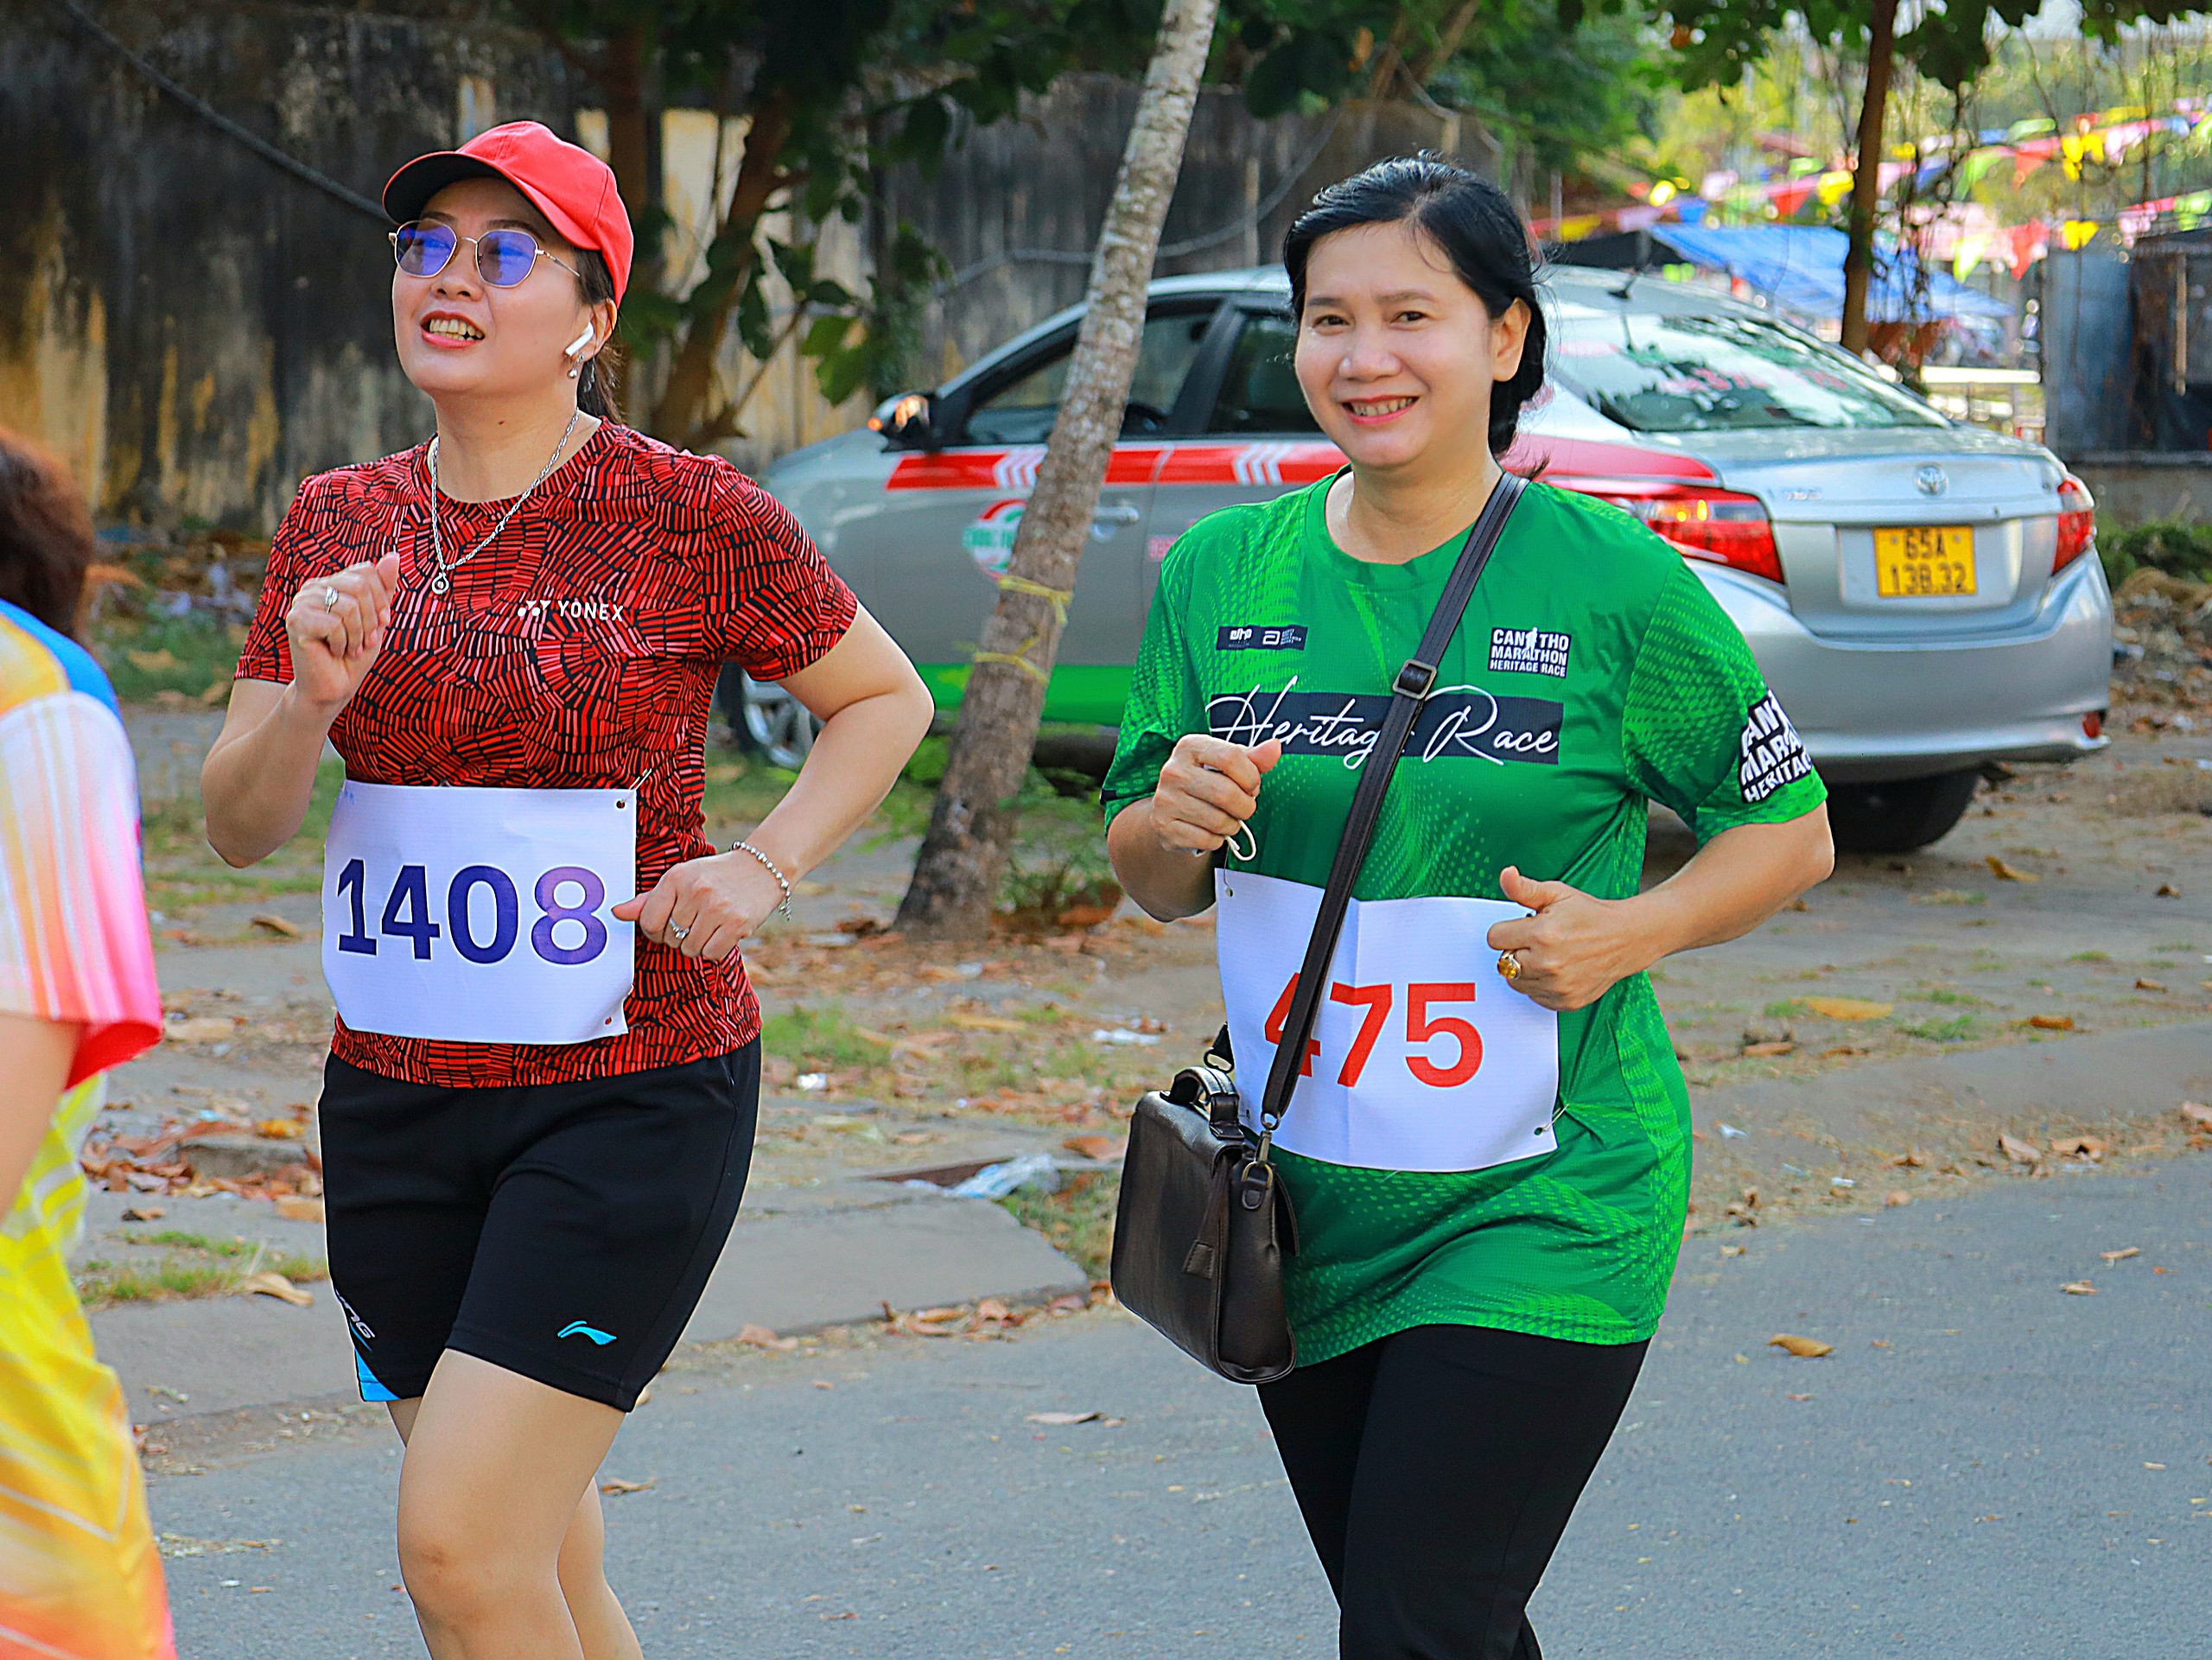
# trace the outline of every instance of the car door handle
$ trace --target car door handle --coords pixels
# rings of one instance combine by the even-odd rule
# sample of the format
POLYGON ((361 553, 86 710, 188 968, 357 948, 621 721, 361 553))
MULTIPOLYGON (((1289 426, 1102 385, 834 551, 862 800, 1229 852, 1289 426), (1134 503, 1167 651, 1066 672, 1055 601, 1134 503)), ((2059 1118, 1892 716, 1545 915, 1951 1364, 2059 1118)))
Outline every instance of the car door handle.
POLYGON ((1092 517, 1093 524, 1131 525, 1138 522, 1143 516, 1142 510, 1134 504, 1126 503, 1102 505, 1095 508, 1092 517))

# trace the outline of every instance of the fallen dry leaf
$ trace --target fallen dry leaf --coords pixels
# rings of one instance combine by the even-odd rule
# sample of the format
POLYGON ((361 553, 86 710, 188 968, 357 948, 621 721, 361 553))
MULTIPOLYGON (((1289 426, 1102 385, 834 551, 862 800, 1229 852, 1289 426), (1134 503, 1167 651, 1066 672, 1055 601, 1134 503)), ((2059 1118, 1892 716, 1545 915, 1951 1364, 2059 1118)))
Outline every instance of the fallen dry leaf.
POLYGON ((1012 1320, 1015 1318, 1007 1305, 996 1297, 986 1297, 978 1302, 976 1311, 977 1319, 988 1321, 1005 1322, 1012 1320))
POLYGON ((2082 1295, 2096 1295, 2096 1288, 2088 1281, 2085 1279, 2063 1284, 2060 1289, 2066 1294, 2082 1295))
POLYGON ((1103 1161, 1119 1159, 1126 1153, 1127 1140, 1100 1134, 1087 1134, 1067 1136, 1062 1143, 1064 1148, 1095 1161, 1103 1161))
POLYGON ((949 1024, 963 1030, 1004 1034, 1020 1034, 1027 1029, 1023 1022, 1001 1017, 964 1013, 954 1013, 948 1016, 949 1024))
POLYGON ((170 1023, 164 1029, 164 1036, 168 1041, 188 1044, 199 1044, 227 1041, 234 1036, 237 1029, 232 1020, 226 1017, 193 1017, 170 1023))
POLYGON ((2072 1156, 2084 1158, 2093 1162, 2101 1161, 2109 1150, 2109 1144, 2097 1137, 2088 1135, 2055 1138, 2050 1148, 2053 1156, 2072 1156))
POLYGON ((1833 1352, 1833 1345, 1815 1339, 1793 1334, 1778 1334, 1768 1339, 1767 1346, 1777 1346, 1796 1358, 1822 1358, 1833 1352))
POLYGON ((2212 1130, 2212 1106, 2192 1101, 2185 1101, 2179 1105, 2178 1112, 2183 1120, 2196 1129, 2212 1130))
POLYGON ((2134 983, 2134 989, 2138 990, 2162 993, 2168 991, 2169 988, 2162 983, 2145 977, 2139 976, 2134 983))
POLYGON ((1885 1198, 1885 1205, 1890 1207, 1895 1207, 1907 1205, 1912 1202, 1912 1195, 1906 1190, 1889 1190, 1885 1198))
POLYGON ((1894 1006, 1891 1003, 1845 996, 1815 996, 1801 1000, 1804 1007, 1815 1014, 1839 1021, 1868 1021, 1884 1018, 1892 1014, 1894 1006))
POLYGON ((326 1220, 324 1201, 319 1198, 289 1196, 278 1198, 275 1203, 276 1215, 284 1219, 320 1223, 326 1220))
POLYGON ((296 1285, 285 1276, 272 1270, 264 1269, 247 1276, 240 1284, 239 1294, 265 1295, 297 1307, 310 1307, 315 1301, 313 1294, 296 1285))
POLYGON ((1890 1161, 1894 1166, 1904 1167, 1921 1167, 1925 1166, 1928 1161, 1923 1152, 1915 1147, 1902 1154, 1893 1156, 1890 1161))
POLYGON ((741 1345, 781 1352, 791 1352, 799 1346, 798 1339, 780 1337, 772 1329, 752 1324, 747 1324, 741 1326, 735 1340, 741 1345))
POLYGON ((276 937, 289 939, 301 938, 302 932, 299 926, 283 917, 272 913, 262 913, 252 915, 249 920, 252 926, 276 937))
POLYGON ((2040 1014, 2030 1016, 2025 1024, 2034 1028, 2055 1031, 2071 1031, 2075 1029, 2075 1021, 2070 1015, 2040 1014))
POLYGON ((2133 1257, 2140 1254, 2140 1247, 2132 1246, 2118 1250, 2101 1252, 2101 1256, 2108 1263, 2113 1263, 2133 1257))
POLYGON ((1742 1056, 1748 1058, 1760 1058, 1781 1056, 1794 1053, 1797 1046, 1793 1040, 1768 1040, 1745 1044, 1739 1052, 1742 1056))
POLYGON ((1098 1410, 1081 1412, 1052 1411, 1027 1414, 1027 1421, 1050 1426, 1069 1426, 1099 1420, 1103 1415, 1098 1410))
POLYGON ((287 1119, 269 1119, 257 1122, 254 1127, 255 1134, 261 1138, 275 1140, 296 1140, 303 1137, 305 1127, 296 1121, 287 1119))
POLYGON ((1999 1146, 2011 1161, 2019 1164, 2031 1165, 2039 1162, 2044 1155, 2042 1150, 2037 1144, 2001 1133, 1999 1138, 1999 1146))
POLYGON ((120 1213, 120 1221, 143 1223, 161 1219, 166 1214, 164 1207, 157 1205, 128 1206, 120 1213))
POLYGON ((1087 930, 1110 920, 1114 914, 1114 907, 1097 906, 1077 906, 1060 912, 1055 919, 1056 926, 1067 930, 1087 930))
POLYGON ((1744 1256, 1746 1252, 1747 1247, 1738 1244, 1723 1244, 1719 1249, 1721 1256, 1725 1258, 1744 1256))
POLYGON ((2041 881, 2040 875, 2023 870, 2012 866, 1996 855, 1986 855, 1986 862, 1993 873, 2001 880, 2021 883, 2034 883, 2041 881))
POLYGON ((646 1491, 654 1486, 656 1479, 641 1482, 610 1478, 599 1483, 599 1491, 604 1495, 615 1496, 646 1491))
POLYGON ((2155 896, 2179 898, 2183 896, 2182 889, 2170 883, 2161 883, 2155 891, 2155 896))

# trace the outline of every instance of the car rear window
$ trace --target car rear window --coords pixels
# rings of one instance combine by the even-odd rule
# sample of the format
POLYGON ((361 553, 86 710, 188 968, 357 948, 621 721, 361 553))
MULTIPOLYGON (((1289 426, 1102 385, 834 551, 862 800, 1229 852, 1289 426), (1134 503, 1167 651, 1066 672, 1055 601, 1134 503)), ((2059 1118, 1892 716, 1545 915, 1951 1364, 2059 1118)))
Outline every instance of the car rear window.
POLYGON ((1669 433, 1790 428, 1835 429, 1941 426, 1942 417, 1850 356, 1791 329, 1754 317, 1735 315, 1613 311, 1567 303, 1551 308, 1555 378, 1612 421, 1634 430, 1669 433))

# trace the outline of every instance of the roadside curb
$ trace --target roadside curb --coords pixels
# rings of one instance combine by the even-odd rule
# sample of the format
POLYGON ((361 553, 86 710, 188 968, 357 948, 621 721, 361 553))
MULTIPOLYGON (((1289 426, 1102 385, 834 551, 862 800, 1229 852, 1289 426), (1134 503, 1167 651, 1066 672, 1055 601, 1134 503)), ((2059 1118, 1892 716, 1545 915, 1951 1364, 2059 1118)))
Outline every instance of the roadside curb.
MULTIPOLYGON (((916 1197, 906 1201, 741 1218, 679 1343, 688 1346, 734 1339, 747 1325, 789 1333, 878 1320, 886 1301, 896 1308, 971 1303, 988 1296, 1022 1304, 1089 1290, 1084 1270, 994 1202, 916 1197)), ((149 1427, 239 1409, 347 1398, 354 1392, 354 1364, 341 1313, 327 1282, 318 1282, 314 1306, 302 1310, 259 1297, 229 1297, 110 1307, 89 1316, 100 1357, 122 1377, 131 1418, 149 1427)))

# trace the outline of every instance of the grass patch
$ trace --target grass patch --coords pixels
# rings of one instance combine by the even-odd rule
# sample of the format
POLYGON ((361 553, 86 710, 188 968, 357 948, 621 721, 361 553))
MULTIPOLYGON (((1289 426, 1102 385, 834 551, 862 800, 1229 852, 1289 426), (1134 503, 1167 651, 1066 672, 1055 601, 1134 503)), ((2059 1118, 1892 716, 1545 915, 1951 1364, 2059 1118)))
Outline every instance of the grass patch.
POLYGON ((327 1277, 327 1264, 321 1257, 270 1247, 239 1237, 225 1240, 188 1231, 166 1231, 120 1236, 126 1245, 159 1248, 164 1253, 157 1258, 86 1259, 73 1274, 79 1297, 88 1307, 229 1295, 252 1273, 270 1269, 296 1282, 318 1281, 327 1277))
POLYGON ((195 702, 215 691, 212 707, 225 702, 245 634, 245 626, 197 611, 181 617, 110 617, 91 628, 89 647, 107 673, 118 697, 125 702, 153 701, 162 692, 179 693, 195 702))
POLYGON ((1959 1005, 1982 1006, 1984 1000, 1967 993, 1946 988, 1935 988, 1919 995, 1917 1000, 1940 1005, 1959 1005))
POLYGON ((1105 1279, 1109 1270, 1120 1176, 1118 1172, 1077 1172, 1065 1176, 1058 1191, 1050 1194, 1020 1191, 999 1201, 1021 1223, 1043 1235, 1049 1242, 1083 1267, 1089 1279, 1105 1279))
POLYGON ((1806 1015, 1809 1012, 1802 1000, 1789 999, 1768 1002, 1762 1010, 1764 1019, 1790 1019, 1806 1015))
POLYGON ((2194 941, 2162 941, 2153 944, 2152 949, 2158 951, 2174 951, 2183 952, 2195 951, 2197 948, 2194 941))
POLYGON ((2088 950, 2072 954, 2069 961, 2088 963, 2109 963, 2112 959, 2110 953, 2099 950, 2088 950))
POLYGON ((1936 1042, 1963 1042, 1975 1034, 1978 1027, 1975 1017, 1968 1013, 1943 1021, 1899 1022, 1897 1028, 1902 1034, 1936 1042))
POLYGON ((765 1052, 792 1061, 804 1070, 822 1071, 875 1065, 886 1058, 889 1046, 876 1039, 864 1034, 838 1002, 801 1006, 763 1018, 762 1040, 765 1052))

